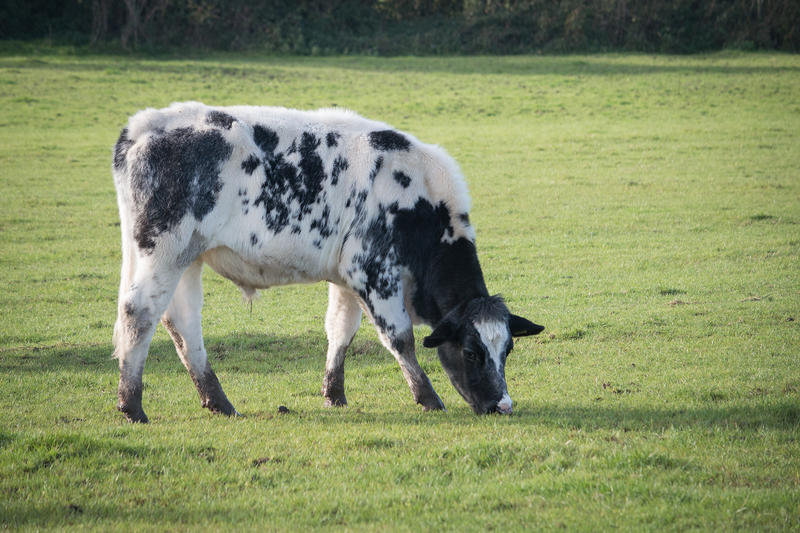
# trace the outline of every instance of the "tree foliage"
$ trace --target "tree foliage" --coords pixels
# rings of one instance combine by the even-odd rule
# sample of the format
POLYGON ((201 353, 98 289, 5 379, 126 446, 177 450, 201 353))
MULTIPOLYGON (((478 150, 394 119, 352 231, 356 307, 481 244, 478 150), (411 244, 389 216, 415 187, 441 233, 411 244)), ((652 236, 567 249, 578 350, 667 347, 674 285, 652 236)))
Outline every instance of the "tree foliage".
POLYGON ((542 51, 630 50, 687 53, 733 46, 738 47, 800 51, 800 3, 795 0, 672 0, 325 0, 29 0, 7 0, 0 9, 0 39, 50 38, 59 41, 99 44, 117 43, 125 49, 150 49, 184 47, 231 50, 253 48, 296 53, 367 53, 390 54, 481 53, 520 53, 542 51))

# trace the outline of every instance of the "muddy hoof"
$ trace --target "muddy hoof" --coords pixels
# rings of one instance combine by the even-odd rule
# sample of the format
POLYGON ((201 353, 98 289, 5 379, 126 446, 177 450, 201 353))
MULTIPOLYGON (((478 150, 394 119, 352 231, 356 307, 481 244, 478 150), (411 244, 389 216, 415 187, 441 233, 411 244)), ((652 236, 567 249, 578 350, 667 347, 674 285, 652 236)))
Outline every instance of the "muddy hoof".
POLYGON ((347 407, 347 401, 345 395, 341 394, 342 395, 330 395, 325 397, 324 406, 327 407, 347 407))
POLYGON ((223 394, 222 398, 209 398, 202 401, 202 407, 209 409, 212 413, 221 414, 228 416, 241 416, 223 394))
POLYGON ((122 405, 118 405, 117 409, 124 414, 129 423, 148 423, 149 419, 141 407, 137 409, 130 409, 122 405))
POLYGON ((443 403, 439 397, 434 393, 433 397, 426 398, 417 402, 422 405, 424 411, 447 411, 443 403))

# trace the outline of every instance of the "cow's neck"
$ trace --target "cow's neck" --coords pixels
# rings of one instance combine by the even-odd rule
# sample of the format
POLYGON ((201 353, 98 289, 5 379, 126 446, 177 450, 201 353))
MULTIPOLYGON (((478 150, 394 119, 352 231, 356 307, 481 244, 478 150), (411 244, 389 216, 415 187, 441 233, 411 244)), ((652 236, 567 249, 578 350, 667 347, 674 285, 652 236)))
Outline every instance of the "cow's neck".
POLYGON ((463 303, 476 297, 489 296, 478 260, 474 243, 463 230, 457 233, 458 220, 463 227, 463 219, 454 220, 445 202, 432 203, 420 197, 413 208, 398 209, 392 222, 393 242, 399 262, 407 268, 415 281, 410 302, 414 309, 414 314, 433 327, 448 313, 463 303))
POLYGON ((432 326, 438 324, 445 315, 462 304, 475 298, 489 296, 478 260, 474 243, 463 238, 451 243, 441 242, 424 266, 422 280, 418 280, 418 289, 413 302, 418 315, 432 326))

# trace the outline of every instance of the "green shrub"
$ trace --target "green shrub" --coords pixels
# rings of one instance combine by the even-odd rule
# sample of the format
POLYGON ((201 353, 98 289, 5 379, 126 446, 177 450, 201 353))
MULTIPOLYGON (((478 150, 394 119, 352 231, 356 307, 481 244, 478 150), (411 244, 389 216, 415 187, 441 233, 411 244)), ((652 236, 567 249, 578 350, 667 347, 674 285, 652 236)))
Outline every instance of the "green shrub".
POLYGON ((731 47, 800 51, 800 4, 793 0, 726 0, 709 3, 693 0, 628 2, 624 0, 334 0, 296 0, 206 0, 190 2, 175 0, 70 0, 62 2, 51 0, 12 0, 0 8, 0 39, 48 39, 68 44, 120 45, 126 49, 153 50, 171 48, 235 50, 254 48, 276 52, 302 54, 378 53, 384 55, 419 54, 481 54, 615 50, 687 53, 731 47))

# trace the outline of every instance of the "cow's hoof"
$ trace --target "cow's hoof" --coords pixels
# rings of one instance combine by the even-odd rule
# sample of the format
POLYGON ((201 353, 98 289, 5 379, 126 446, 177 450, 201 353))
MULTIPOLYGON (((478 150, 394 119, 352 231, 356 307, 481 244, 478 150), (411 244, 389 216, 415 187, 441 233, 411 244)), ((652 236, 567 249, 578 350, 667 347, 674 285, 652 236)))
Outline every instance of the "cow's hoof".
POLYGON ((418 402, 422 405, 424 411, 447 411, 443 403, 438 396, 435 395, 434 397, 423 400, 418 402))
POLYGON ((205 399, 202 403, 202 407, 209 409, 212 413, 221 414, 228 416, 240 416, 236 410, 226 397, 222 393, 222 397, 212 398, 205 399))
POLYGON ((347 402, 346 398, 344 394, 336 396, 325 396, 324 407, 347 407, 347 402))
POLYGON ((133 423, 148 423, 149 419, 141 407, 137 409, 131 409, 127 407, 122 405, 118 405, 117 409, 124 414, 128 422, 133 423))
POLYGON ((344 379, 343 370, 338 371, 332 371, 326 372, 323 382, 321 393, 325 399, 324 404, 325 407, 342 407, 347 406, 347 402, 344 390, 344 379))

